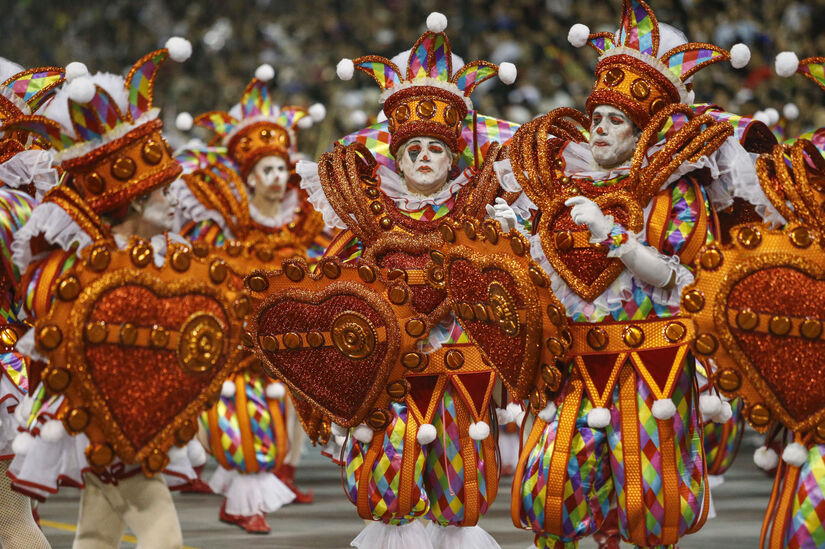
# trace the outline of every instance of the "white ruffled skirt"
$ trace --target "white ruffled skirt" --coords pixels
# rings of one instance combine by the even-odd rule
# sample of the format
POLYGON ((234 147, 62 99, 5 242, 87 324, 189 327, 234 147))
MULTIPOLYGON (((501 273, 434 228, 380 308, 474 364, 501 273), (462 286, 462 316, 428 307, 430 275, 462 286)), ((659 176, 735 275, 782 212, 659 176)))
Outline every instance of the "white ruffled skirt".
POLYGON ((279 479, 272 472, 263 472, 248 474, 242 474, 235 470, 229 470, 219 466, 210 479, 208 484, 213 491, 226 497, 226 505, 225 510, 229 515, 252 516, 259 514, 274 512, 295 499, 295 494, 279 479))

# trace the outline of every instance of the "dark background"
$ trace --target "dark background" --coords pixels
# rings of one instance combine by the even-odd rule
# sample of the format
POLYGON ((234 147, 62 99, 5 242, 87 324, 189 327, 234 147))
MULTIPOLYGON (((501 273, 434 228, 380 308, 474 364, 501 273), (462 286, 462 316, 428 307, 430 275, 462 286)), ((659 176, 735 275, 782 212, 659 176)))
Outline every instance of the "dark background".
MULTIPOLYGON (((132 63, 173 35, 183 35, 193 42, 193 57, 181 66, 168 62, 157 81, 155 105, 162 107, 170 137, 180 142, 172 123, 177 113, 231 108, 260 63, 269 62, 277 69, 272 87, 276 102, 307 105, 321 100, 330 112, 322 127, 302 132, 300 148, 309 155, 317 155, 334 139, 364 124, 364 113, 374 117, 378 110, 378 88, 367 75, 357 73, 351 82, 338 81, 334 68, 339 58, 373 54, 389 57, 411 46, 425 28, 426 16, 435 9, 446 14, 453 51, 467 60, 514 61, 520 74, 514 86, 506 86, 495 80, 473 94, 476 107, 482 112, 522 122, 558 106, 582 106, 590 87, 596 56, 591 48, 574 49, 567 41, 568 28, 578 21, 594 30, 616 30, 620 18, 621 0, 508 0, 499 2, 475 0, 407 2, 402 0, 337 2, 266 0, 230 1, 206 0, 40 0, 1 1, 0 31, 3 48, 0 54, 27 67, 83 61, 93 73, 98 70, 125 74, 132 63)), ((724 62, 703 70, 695 79, 696 101, 710 101, 746 115, 771 106, 779 111, 792 100, 803 114, 786 126, 788 136, 825 125, 825 92, 801 76, 781 80, 772 73, 773 56, 780 51, 793 50, 802 58, 825 54, 825 0, 652 0, 658 19, 684 30, 691 41, 708 41, 727 48, 739 40, 748 43, 754 55, 748 68, 736 71, 724 62)))

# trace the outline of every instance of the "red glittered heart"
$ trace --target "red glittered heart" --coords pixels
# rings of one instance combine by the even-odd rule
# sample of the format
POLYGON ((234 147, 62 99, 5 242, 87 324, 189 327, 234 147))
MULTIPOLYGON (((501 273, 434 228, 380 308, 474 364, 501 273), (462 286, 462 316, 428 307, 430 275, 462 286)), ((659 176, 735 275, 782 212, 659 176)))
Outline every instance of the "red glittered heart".
MULTIPOLYGON (((136 450, 149 443, 167 425, 208 387, 217 371, 208 371, 194 375, 179 368, 176 349, 127 346, 112 343, 87 344, 85 348, 86 367, 91 383, 89 390, 97 392, 125 437, 136 450)), ((171 331, 179 330, 194 312, 209 312, 226 324, 228 320, 220 304, 211 297, 195 294, 166 297, 157 296, 151 289, 136 285, 128 285, 110 290, 100 296, 90 311, 89 321, 119 326, 131 324, 138 328, 159 326, 171 331)))
POLYGON ((389 345, 385 336, 387 325, 382 316, 361 298, 351 295, 339 295, 333 290, 302 298, 280 299, 261 311, 259 318, 258 338, 269 362, 276 366, 279 375, 287 379, 313 402, 320 403, 335 416, 346 418, 354 417, 365 401, 385 383, 386 372, 383 368, 389 345), (310 332, 322 333, 327 344, 317 348, 304 344, 298 349, 289 349, 284 341, 285 334, 292 332, 306 341, 310 332), (336 345, 338 330, 342 330, 347 318, 351 321, 352 338, 360 338, 365 341, 355 341, 348 355, 345 341, 336 345), (268 350, 264 340, 267 336, 281 339, 277 350, 268 350), (359 344, 365 346, 362 351, 358 349, 359 344))
POLYGON ((795 423, 801 423, 825 408, 825 340, 801 337, 798 326, 805 319, 825 320, 825 282, 805 272, 786 266, 757 271, 743 278, 733 285, 728 296, 728 328, 735 344, 735 348, 747 358, 756 374, 760 376, 781 407, 786 411, 795 423), (762 319, 761 325, 768 324, 768 329, 745 330, 738 326, 735 313, 750 310, 762 319), (769 318, 789 317, 793 327, 788 335, 776 335, 770 331, 769 318))

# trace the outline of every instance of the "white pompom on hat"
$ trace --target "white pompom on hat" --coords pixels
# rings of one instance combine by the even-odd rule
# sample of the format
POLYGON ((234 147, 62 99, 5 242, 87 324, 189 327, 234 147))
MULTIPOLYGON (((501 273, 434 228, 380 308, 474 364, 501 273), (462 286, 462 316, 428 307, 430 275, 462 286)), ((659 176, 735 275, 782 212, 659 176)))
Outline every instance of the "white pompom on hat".
POLYGON ((257 67, 255 71, 255 78, 260 81, 267 82, 273 79, 275 74, 274 68, 270 64, 264 63, 257 67))
POLYGON ((69 83, 69 98, 76 103, 87 103, 92 100, 95 94, 95 86, 91 78, 85 76, 75 78, 72 82, 69 83))
POLYGON ((192 44, 185 38, 177 36, 173 36, 166 41, 165 46, 169 53, 169 57, 176 62, 184 62, 192 55, 192 44))
POLYGON ((338 77, 342 80, 348 80, 352 79, 354 72, 354 62, 350 59, 344 58, 339 61, 336 67, 336 73, 338 77))
POLYGON ((775 71, 778 76, 783 77, 789 77, 796 73, 799 65, 799 60, 796 54, 790 51, 786 51, 778 54, 775 59, 775 71))
POLYGON ((193 118, 191 114, 187 112, 182 112, 177 115, 175 121, 175 125, 178 130, 183 131, 188 131, 192 129, 194 122, 193 118))
POLYGON ((516 79, 517 75, 517 71, 516 66, 512 63, 504 62, 499 65, 498 72, 498 76, 501 81, 506 84, 512 84, 516 79))
POLYGON ((433 12, 429 14, 426 20, 427 27, 429 31, 437 33, 443 32, 447 28, 448 22, 447 17, 443 14, 439 12, 433 12))
POLYGON ((795 120, 799 117, 800 113, 798 106, 795 103, 791 102, 784 105, 782 110, 784 117, 788 120, 795 120))
POLYGON ((309 107, 308 111, 311 118, 315 123, 322 121, 326 116, 326 107, 321 103, 315 103, 309 107))
POLYGON ((581 23, 577 23, 570 27, 568 34, 568 40, 570 44, 577 48, 581 48, 587 44, 589 37, 591 33, 589 27, 581 23))
POLYGON ((731 48, 730 53, 731 58, 730 61, 732 66, 737 69, 744 68, 749 62, 751 58, 751 52, 749 47, 742 43, 737 43, 731 48))
POLYGON ((82 62, 74 61, 66 65, 65 70, 65 78, 66 82, 70 82, 76 78, 89 75, 88 67, 82 62))

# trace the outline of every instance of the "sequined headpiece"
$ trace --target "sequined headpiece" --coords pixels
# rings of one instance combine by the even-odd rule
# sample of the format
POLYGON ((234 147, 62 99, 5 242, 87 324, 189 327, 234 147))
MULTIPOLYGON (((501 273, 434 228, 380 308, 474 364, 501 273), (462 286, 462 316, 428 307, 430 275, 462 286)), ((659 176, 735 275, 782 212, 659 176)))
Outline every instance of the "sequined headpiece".
POLYGON ((746 65, 750 58, 750 50, 743 44, 736 44, 730 52, 714 45, 703 43, 683 43, 659 55, 661 31, 660 26, 651 8, 643 0, 624 0, 621 24, 616 34, 605 32, 591 34, 586 26, 579 24, 573 26, 568 36, 570 43, 578 48, 588 44, 600 54, 596 69, 596 78, 593 89, 585 104, 589 115, 600 104, 612 105, 623 111, 640 128, 644 128, 652 116, 668 105, 678 103, 690 103, 691 94, 686 81, 702 68, 722 60, 730 60, 736 69, 746 65))
POLYGON ((150 53, 134 64, 125 79, 115 75, 98 73, 92 77, 81 63, 69 64, 82 67, 80 71, 72 71, 69 83, 58 91, 42 115, 25 115, 6 121, 3 130, 26 131, 37 135, 57 151, 54 161, 68 174, 63 183, 74 189, 95 213, 112 211, 128 204, 135 198, 172 181, 180 174, 181 168, 174 160, 161 132, 163 122, 158 118, 159 110, 153 106, 153 84, 159 68, 168 56, 181 63, 191 55, 191 43, 181 38, 175 37, 166 42, 166 47, 150 53))
POLYGON ((349 81, 355 68, 372 76, 382 89, 381 101, 388 120, 388 128, 391 134, 390 151, 395 156, 398 147, 413 136, 427 136, 443 140, 454 153, 460 150, 458 139, 461 134, 462 122, 473 106, 469 96, 478 85, 498 74, 502 81, 509 84, 515 80, 516 70, 511 63, 503 63, 499 66, 486 61, 475 61, 466 64, 454 72, 453 65, 454 59, 447 36, 443 31, 447 25, 446 17, 438 13, 432 13, 427 19, 428 31, 421 36, 410 51, 405 73, 392 61, 383 57, 370 55, 350 60, 345 58, 339 62, 337 69, 338 77, 349 81))
POLYGON ((256 71, 256 77, 248 84, 241 97, 238 116, 233 116, 230 112, 212 111, 200 115, 193 120, 195 124, 213 131, 216 135, 209 144, 226 146, 230 157, 237 165, 242 178, 246 180, 247 176, 261 158, 272 155, 279 155, 289 160, 292 154, 297 153, 296 133, 298 128, 306 127, 324 118, 326 109, 318 103, 308 109, 296 106, 279 106, 273 103, 266 83, 274 76, 274 69, 268 65, 262 65, 256 71))

